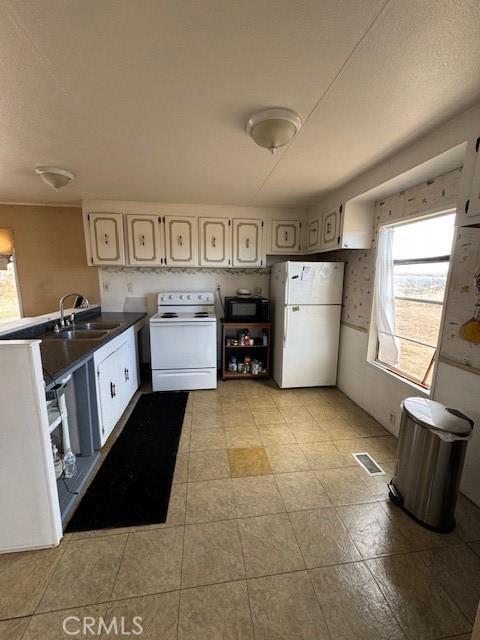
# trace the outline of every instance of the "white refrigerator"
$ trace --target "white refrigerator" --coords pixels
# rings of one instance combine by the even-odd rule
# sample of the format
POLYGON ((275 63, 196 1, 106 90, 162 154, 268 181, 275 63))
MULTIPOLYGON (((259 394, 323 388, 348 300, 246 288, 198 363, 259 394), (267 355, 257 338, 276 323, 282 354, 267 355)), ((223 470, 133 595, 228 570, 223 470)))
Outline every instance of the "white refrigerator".
POLYGON ((273 310, 274 334, 273 359, 273 376, 280 388, 336 385, 344 264, 340 262, 289 262, 275 264, 271 269, 271 286, 270 291, 273 310))

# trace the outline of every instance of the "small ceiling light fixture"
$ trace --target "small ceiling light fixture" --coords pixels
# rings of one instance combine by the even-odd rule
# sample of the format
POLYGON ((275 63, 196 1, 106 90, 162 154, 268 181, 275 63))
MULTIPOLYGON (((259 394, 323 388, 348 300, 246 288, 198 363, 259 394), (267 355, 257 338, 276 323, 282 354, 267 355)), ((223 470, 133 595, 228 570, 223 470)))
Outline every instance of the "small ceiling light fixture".
POLYGON ((263 110, 255 113, 250 116, 245 129, 257 145, 269 149, 273 155, 278 148, 285 146, 294 138, 302 124, 300 116, 293 110, 286 108, 277 107, 263 110))
POLYGON ((35 172, 39 175, 43 182, 50 186, 55 190, 58 190, 66 186, 76 177, 74 173, 67 170, 55 167, 45 166, 40 166, 35 168, 35 172))

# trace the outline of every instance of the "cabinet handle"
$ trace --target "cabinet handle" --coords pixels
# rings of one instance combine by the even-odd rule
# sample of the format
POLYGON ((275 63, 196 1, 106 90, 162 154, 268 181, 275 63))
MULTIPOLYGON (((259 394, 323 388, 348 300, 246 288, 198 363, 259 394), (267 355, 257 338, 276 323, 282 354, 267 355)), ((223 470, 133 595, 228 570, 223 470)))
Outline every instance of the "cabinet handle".
POLYGON ((110 384, 111 396, 112 398, 116 396, 116 388, 114 383, 112 381, 110 384))
POLYGON ((128 381, 129 379, 129 372, 128 368, 126 368, 124 369, 125 381, 128 381))
POLYGON ((106 232, 104 235, 104 240, 105 244, 109 244, 109 240, 108 235, 106 232))
POLYGON ((216 246, 216 238, 213 236, 211 240, 211 245, 214 249, 216 246))
POLYGON ((250 239, 248 238, 246 238, 246 248, 248 249, 250 245, 250 239))
POLYGON ((178 244, 179 246, 183 246, 183 240, 182 235, 179 235, 178 238, 178 244))
POLYGON ((140 237, 140 244, 143 246, 145 246, 145 237, 146 236, 142 235, 140 237))

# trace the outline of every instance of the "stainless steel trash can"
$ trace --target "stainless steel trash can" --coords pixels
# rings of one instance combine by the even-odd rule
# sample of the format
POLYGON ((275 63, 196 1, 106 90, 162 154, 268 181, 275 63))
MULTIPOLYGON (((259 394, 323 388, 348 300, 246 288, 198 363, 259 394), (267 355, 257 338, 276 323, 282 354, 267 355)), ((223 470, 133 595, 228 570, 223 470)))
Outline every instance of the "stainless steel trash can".
POLYGON ((455 526, 455 508, 468 440, 472 436, 473 421, 458 411, 446 407, 438 402, 418 397, 406 398, 402 405, 402 415, 394 476, 389 486, 390 499, 415 520, 430 529, 440 532, 450 532, 455 526))

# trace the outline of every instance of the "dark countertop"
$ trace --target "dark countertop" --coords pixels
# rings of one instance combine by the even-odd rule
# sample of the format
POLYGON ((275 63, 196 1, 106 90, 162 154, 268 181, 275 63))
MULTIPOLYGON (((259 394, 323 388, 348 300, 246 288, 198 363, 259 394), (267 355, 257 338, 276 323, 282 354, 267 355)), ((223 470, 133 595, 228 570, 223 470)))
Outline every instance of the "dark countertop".
MULTIPOLYGON (((70 371, 79 366, 92 357, 94 352, 146 316, 146 313, 96 312, 78 314, 77 322, 88 320, 116 323, 120 323, 120 327, 112 331, 102 340, 80 340, 76 341, 60 340, 42 340, 40 347, 45 382, 47 386, 63 377, 70 371)), ((42 339, 40 334, 37 338, 42 339)))

